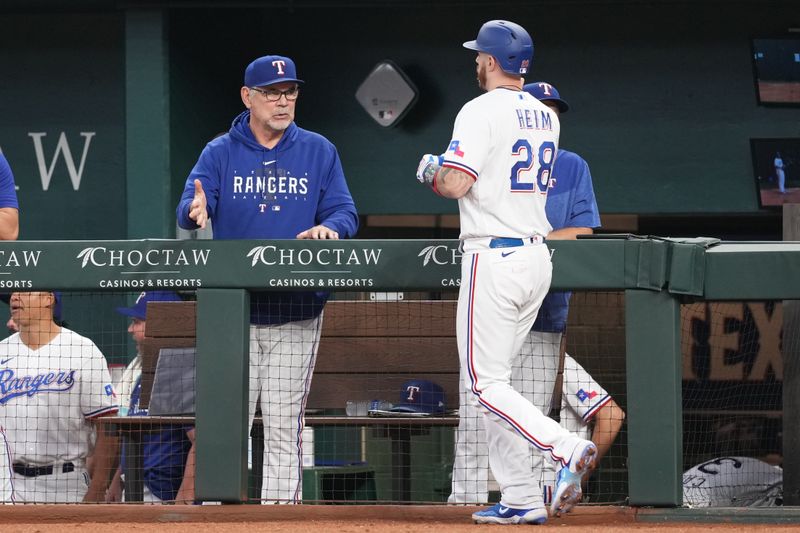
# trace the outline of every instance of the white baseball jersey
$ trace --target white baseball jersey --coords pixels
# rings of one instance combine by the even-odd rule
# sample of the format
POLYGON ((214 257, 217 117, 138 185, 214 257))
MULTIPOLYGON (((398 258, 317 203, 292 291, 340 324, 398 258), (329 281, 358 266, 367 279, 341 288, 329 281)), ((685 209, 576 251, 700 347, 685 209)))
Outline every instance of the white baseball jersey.
POLYGON ((753 457, 720 457, 694 466, 683 473, 683 504, 691 507, 761 507, 782 505, 783 494, 782 469, 754 458, 753 457))
POLYGON ((119 413, 120 416, 128 416, 131 402, 131 397, 142 372, 142 359, 140 354, 137 354, 135 358, 131 361, 125 369, 118 384, 116 385, 116 389, 118 396, 118 402, 120 406, 119 413))
POLYGON ((0 402, 4 410, 4 424, 14 457, 14 462, 34 466, 43 466, 73 462, 77 468, 83 467, 85 459, 94 447, 95 433, 89 419, 117 411, 118 405, 105 358, 92 341, 66 328, 62 328, 60 333, 48 344, 36 350, 31 350, 22 342, 18 333, 0 342, 0 402))
POLYGON ((559 120, 553 111, 524 91, 497 88, 482 95, 465 104, 456 118, 452 139, 445 153, 443 167, 461 170, 476 180, 469 192, 459 200, 461 239, 492 236, 520 238, 548 234, 552 228, 545 215, 545 204, 551 169, 555 160, 560 128, 559 120))

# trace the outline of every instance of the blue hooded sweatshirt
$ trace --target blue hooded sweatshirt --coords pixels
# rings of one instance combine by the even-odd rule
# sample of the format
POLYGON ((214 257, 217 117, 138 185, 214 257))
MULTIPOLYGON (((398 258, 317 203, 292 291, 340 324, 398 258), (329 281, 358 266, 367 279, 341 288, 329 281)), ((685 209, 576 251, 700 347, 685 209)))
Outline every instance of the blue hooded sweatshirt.
MULTIPOLYGON (((178 224, 185 229, 197 229, 197 224, 187 216, 194 196, 194 179, 200 179, 207 198, 207 212, 213 223, 214 239, 294 239, 300 232, 321 224, 337 232, 341 238, 353 237, 359 227, 356 209, 345 180, 339 156, 333 144, 320 135, 300 128, 292 123, 274 148, 269 149, 258 143, 249 126, 250 112, 246 111, 235 118, 229 132, 208 143, 188 178, 177 211, 178 224)), ((313 318, 321 313, 328 293, 267 291, 251 293, 251 324, 277 324, 313 318)))
MULTIPOLYGON (((550 186, 547 196, 546 215, 554 230, 570 227, 581 227, 598 228, 601 224, 588 163, 576 153, 559 148, 551 175, 550 186)), ((550 291, 546 296, 541 306, 532 330, 544 332, 556 332, 563 333, 566 329, 571 292, 550 291)))

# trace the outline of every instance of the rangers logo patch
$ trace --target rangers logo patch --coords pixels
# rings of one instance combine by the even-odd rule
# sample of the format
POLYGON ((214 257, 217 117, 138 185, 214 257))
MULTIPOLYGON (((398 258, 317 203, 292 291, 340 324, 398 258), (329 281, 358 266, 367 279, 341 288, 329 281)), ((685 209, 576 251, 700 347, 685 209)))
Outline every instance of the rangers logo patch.
POLYGON ((591 391, 587 392, 582 389, 578 389, 580 390, 575 394, 582 403, 586 401, 586 400, 590 400, 597 396, 599 394, 595 391, 591 391))
POLYGON ((460 146, 460 141, 456 140, 452 140, 447 150, 449 152, 453 152, 454 155, 458 157, 462 157, 466 154, 460 149, 459 144, 460 146))

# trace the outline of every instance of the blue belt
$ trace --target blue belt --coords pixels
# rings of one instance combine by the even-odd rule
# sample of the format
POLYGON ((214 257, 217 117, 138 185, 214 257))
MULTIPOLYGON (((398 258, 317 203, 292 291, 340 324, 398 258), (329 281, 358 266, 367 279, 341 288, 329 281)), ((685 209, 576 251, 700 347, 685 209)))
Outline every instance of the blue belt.
POLYGON ((528 237, 524 239, 516 238, 494 238, 490 241, 489 246, 491 248, 499 248, 516 247, 534 243, 539 239, 544 240, 540 237, 528 237))

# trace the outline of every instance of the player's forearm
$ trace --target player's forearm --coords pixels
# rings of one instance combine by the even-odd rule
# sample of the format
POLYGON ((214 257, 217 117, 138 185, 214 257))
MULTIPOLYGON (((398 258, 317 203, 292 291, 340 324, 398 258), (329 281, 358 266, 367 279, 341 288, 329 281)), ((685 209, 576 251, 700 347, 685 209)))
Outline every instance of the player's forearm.
POLYGON ((97 440, 94 452, 92 456, 94 464, 93 473, 90 484, 84 499, 85 502, 96 502, 104 500, 106 488, 108 487, 113 474, 117 470, 114 466, 119 450, 119 442, 117 437, 112 435, 107 434, 102 426, 97 426, 97 440))
POLYGON ((6 207, 4 208, 0 208, 0 240, 17 240, 19 233, 19 222, 18 209, 10 207, 6 207))
POLYGON ((473 177, 462 171, 452 168, 442 166, 443 160, 442 156, 437 156, 426 153, 421 160, 417 170, 417 180, 428 186, 437 194, 446 198, 454 199, 458 199, 467 194, 474 182, 473 177))
POLYGON ((443 167, 436 177, 436 182, 437 190, 441 196, 452 199, 458 199, 467 194, 474 182, 471 176, 459 170, 443 167))
POLYGON ((195 498, 195 446, 193 443, 187 455, 187 460, 182 481, 176 497, 176 501, 192 504, 195 498))
POLYGON ((596 414, 594 418, 594 427, 592 435, 592 440, 598 448, 598 461, 607 453, 617 436, 625 418, 625 413, 612 399, 602 408, 596 414))
POLYGON ((187 436, 191 442, 191 446, 187 455, 186 464, 184 470, 183 478, 176 497, 176 501, 191 504, 195 498, 195 436, 195 429, 193 428, 187 431, 187 436))
POLYGON ((547 240, 572 240, 576 239, 578 235, 592 234, 594 229, 586 227, 566 227, 551 231, 546 237, 547 240))
POLYGON ((356 234, 359 225, 358 216, 352 199, 348 202, 344 202, 332 209, 327 210, 322 214, 320 223, 338 233, 340 238, 351 238, 356 234))

